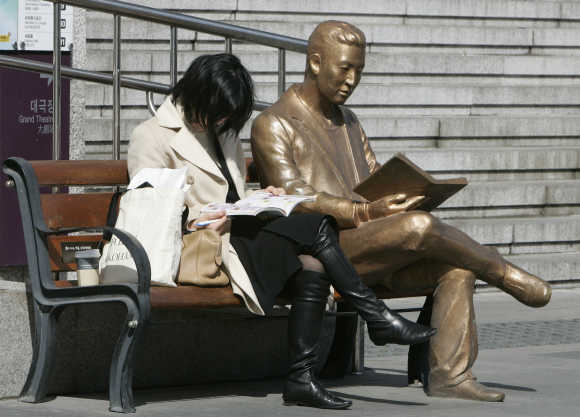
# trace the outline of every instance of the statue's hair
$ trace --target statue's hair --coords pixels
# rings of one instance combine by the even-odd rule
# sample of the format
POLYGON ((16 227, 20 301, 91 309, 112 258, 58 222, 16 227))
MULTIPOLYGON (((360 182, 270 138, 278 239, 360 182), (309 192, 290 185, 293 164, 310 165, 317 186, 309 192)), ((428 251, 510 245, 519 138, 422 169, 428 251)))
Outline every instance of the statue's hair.
POLYGON ((307 49, 307 55, 309 56, 315 53, 320 53, 326 46, 335 44, 336 42, 349 45, 356 46, 363 48, 366 46, 366 39, 364 33, 354 25, 341 21, 329 20, 321 23, 317 26, 309 37, 307 49))

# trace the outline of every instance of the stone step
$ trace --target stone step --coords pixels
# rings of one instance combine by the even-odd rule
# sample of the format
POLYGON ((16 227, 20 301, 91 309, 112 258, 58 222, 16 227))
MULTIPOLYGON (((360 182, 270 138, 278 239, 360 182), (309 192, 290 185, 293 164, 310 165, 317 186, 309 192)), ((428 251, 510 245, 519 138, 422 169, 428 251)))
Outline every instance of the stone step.
POLYGON ((580 215, 570 215, 568 216, 504 218, 447 219, 445 222, 458 228, 480 243, 498 247, 502 253, 508 254, 541 253, 575 251, 580 250, 580 215))
MULTIPOLYGON (((164 8, 194 15, 201 18, 225 20, 235 24, 236 20, 285 20, 288 15, 297 16, 300 20, 318 22, 328 19, 346 20, 355 24, 371 23, 386 24, 452 25, 463 24, 483 26, 554 27, 578 25, 579 10, 576 4, 568 2, 560 2, 482 0, 475 2, 459 2, 451 0, 418 0, 398 1, 394 0, 384 1, 378 0, 366 1, 363 10, 359 5, 343 1, 333 1, 329 0, 314 2, 304 0, 291 2, 281 0, 271 1, 247 1, 237 1, 201 2, 175 1, 163 3, 164 8)), ((141 1, 138 3, 159 8, 158 2, 141 1)))
MULTIPOLYGON (((439 47, 443 46, 485 48, 520 48, 557 49, 580 47, 580 28, 525 28, 472 26, 468 24, 461 26, 395 24, 391 25, 379 24, 361 24, 360 27, 365 33, 369 46, 390 46, 397 45, 403 47, 416 46, 439 47)), ((282 19, 278 21, 235 21, 237 25, 305 40, 316 26, 316 22, 287 21, 282 19)), ((163 25, 127 18, 123 23, 121 33, 122 39, 131 40, 167 41, 169 37, 169 29, 163 25)), ((110 40, 113 29, 112 18, 96 14, 87 21, 87 40, 92 41, 110 40)), ((180 29, 178 38, 182 41, 223 41, 222 37, 180 29)))
MULTIPOLYGON (((492 86, 488 87, 464 85, 387 85, 361 83, 347 103, 355 108, 362 107, 369 109, 380 107, 384 109, 402 107, 408 110, 424 108, 437 108, 485 113, 497 108, 519 108, 540 113, 541 107, 575 113, 580 112, 580 86, 492 86)), ((86 84, 87 98, 85 103, 89 106, 112 105, 112 90, 109 86, 94 84, 86 84)), ((126 105, 144 105, 145 93, 137 90, 121 89, 121 104, 126 105)), ((277 85, 272 83, 262 84, 256 84, 256 96, 261 100, 272 102, 277 99, 277 85)), ((155 102, 160 102, 164 97, 158 94, 155 102)))
MULTIPOLYGON (((545 1, 484 0, 461 2, 450 0, 366 0, 363 8, 348 1, 322 0, 315 2, 304 0, 290 2, 282 0, 239 0, 197 1, 193 4, 187 0, 168 0, 163 2, 164 9, 204 12, 251 13, 256 16, 260 16, 270 13, 299 15, 323 13, 334 16, 343 14, 347 16, 362 15, 396 16, 407 17, 423 17, 434 16, 446 18, 450 16, 491 19, 495 18, 508 19, 512 18, 517 20, 530 19, 557 20, 562 19, 567 20, 576 18, 571 11, 574 3, 569 0, 545 1)), ((159 2, 152 0, 141 0, 137 3, 150 7, 159 7, 159 2)))
POLYGON ((510 181, 470 182, 467 186, 448 200, 435 211, 440 218, 511 217, 517 216, 521 217, 560 216, 574 214, 580 214, 580 180, 529 180, 527 181, 510 181))
POLYGON ((506 256, 507 260, 521 267, 527 271, 548 281, 568 281, 580 279, 580 252, 574 252, 535 254, 513 255, 506 256))
MULTIPOLYGON (((362 115, 359 119, 370 139, 385 139, 382 146, 396 148, 424 147, 435 148, 471 147, 528 146, 571 146, 580 145, 580 117, 515 118, 493 117, 460 117, 456 118, 412 117, 390 118, 375 113, 375 115, 362 115)), ((86 137, 88 141, 97 141, 110 140, 112 133, 112 121, 110 117, 86 118, 86 137)), ((142 121, 150 117, 149 112, 145 109, 140 118, 123 118, 121 126, 121 138, 128 138, 132 130, 142 121)), ((246 139, 250 136, 251 120, 241 131, 240 136, 246 139)))
MULTIPOLYGON (((382 140, 373 140, 372 145, 379 161, 383 163, 390 158, 397 152, 402 152, 416 164, 440 178, 446 178, 460 175, 465 176, 471 181, 496 180, 567 180, 580 178, 580 146, 551 148, 545 147, 461 148, 450 149, 444 148, 401 148, 385 147, 382 140)), ((85 142, 91 147, 91 153, 108 153, 111 146, 111 139, 96 139, 85 142)), ((130 133, 128 129, 123 129, 122 146, 126 145, 130 133)), ((249 144, 245 140, 245 148, 249 155, 249 144)))
MULTIPOLYGON (((580 57, 566 56, 509 56, 477 55, 473 56, 426 54, 401 54, 367 53, 364 78, 383 76, 387 77, 404 76, 410 79, 416 76, 419 83, 427 77, 447 76, 478 77, 510 77, 505 82, 514 77, 520 77, 527 80, 540 76, 543 82, 546 77, 564 78, 568 80, 574 79, 580 71, 580 57)), ((121 66, 123 72, 143 74, 154 73, 169 73, 169 52, 156 50, 125 50, 122 55, 121 66)), ((247 51, 236 53, 249 71, 255 74, 277 74, 278 56, 277 51, 258 53, 247 51)), ((113 64, 112 50, 90 49, 87 59, 87 67, 97 71, 111 71, 113 64)), ((304 75, 305 55, 288 51, 286 58, 286 70, 288 74, 304 75)), ((204 53, 199 51, 179 51, 178 56, 178 72, 184 72, 193 60, 204 53)), ((162 79, 154 79, 161 83, 162 79)))
MULTIPOLYGON (((399 151, 405 153, 407 157, 427 171, 438 173, 480 171, 498 171, 559 170, 580 171, 580 146, 550 149, 526 147, 520 148, 497 148, 475 149, 467 148, 445 149, 399 149, 399 151)), ((373 141, 373 149, 382 163, 393 155, 393 151, 384 150, 381 141, 373 141)))

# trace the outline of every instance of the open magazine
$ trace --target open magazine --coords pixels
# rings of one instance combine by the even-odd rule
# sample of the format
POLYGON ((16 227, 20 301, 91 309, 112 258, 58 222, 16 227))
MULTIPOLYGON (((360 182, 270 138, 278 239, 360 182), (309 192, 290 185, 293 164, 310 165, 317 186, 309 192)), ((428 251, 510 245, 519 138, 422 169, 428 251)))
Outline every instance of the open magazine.
POLYGON ((258 191, 246 198, 240 200, 235 203, 211 203, 203 207, 201 213, 211 213, 225 211, 227 216, 244 215, 255 216, 263 212, 277 212, 287 217, 297 205, 303 202, 314 201, 315 197, 311 196, 293 195, 288 195, 276 196, 270 193, 258 191))

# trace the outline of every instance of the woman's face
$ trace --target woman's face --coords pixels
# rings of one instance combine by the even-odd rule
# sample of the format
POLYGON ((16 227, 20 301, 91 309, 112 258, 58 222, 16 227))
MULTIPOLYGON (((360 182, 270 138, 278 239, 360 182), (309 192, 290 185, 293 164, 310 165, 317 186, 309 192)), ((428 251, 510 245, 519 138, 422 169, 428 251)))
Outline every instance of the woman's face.
MULTIPOLYGON (((190 125, 191 130, 195 131, 196 132, 202 132, 207 131, 207 128, 204 128, 202 124, 197 121, 193 122, 191 122, 190 125)), ((220 127, 224 125, 224 123, 228 120, 228 116, 227 116, 218 120, 215 125, 215 130, 219 130, 220 127)), ((205 124, 207 125, 207 120, 205 124)))

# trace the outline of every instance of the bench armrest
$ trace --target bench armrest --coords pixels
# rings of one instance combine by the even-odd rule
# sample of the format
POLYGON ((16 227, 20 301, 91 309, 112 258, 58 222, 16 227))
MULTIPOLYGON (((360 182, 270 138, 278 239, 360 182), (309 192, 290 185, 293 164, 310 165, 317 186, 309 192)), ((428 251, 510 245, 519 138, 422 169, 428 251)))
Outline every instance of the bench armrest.
POLYGON ((151 275, 150 263, 146 251, 137 239, 129 233, 113 227, 105 226, 100 227, 91 227, 69 228, 64 228, 56 230, 50 230, 42 228, 36 228, 43 236, 47 237, 53 235, 66 234, 76 232, 109 232, 119 238, 129 251, 136 265, 138 282, 137 283, 137 290, 138 294, 149 294, 151 275))

